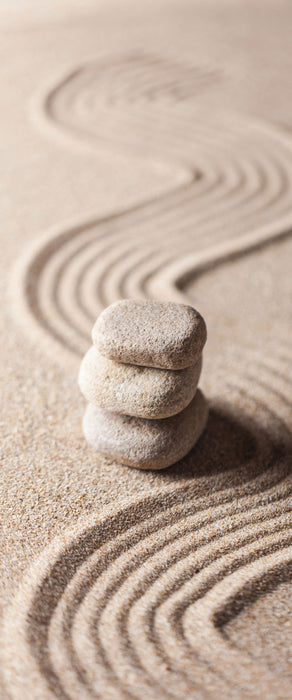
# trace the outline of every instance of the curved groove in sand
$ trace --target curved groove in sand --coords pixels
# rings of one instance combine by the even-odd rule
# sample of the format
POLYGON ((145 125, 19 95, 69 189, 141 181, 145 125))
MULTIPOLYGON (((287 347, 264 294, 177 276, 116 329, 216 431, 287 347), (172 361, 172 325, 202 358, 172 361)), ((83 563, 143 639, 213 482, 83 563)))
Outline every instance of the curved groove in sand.
MULTIPOLYGON (((201 688, 202 673, 206 673, 215 695, 226 690, 232 679, 223 677, 217 663, 199 650, 196 643, 189 640, 188 611, 205 599, 220 582, 239 572, 238 598, 254 576, 249 577, 249 564, 254 561, 260 562, 273 551, 281 568, 286 564, 286 552, 292 541, 292 508, 290 467, 283 451, 283 436, 279 445, 270 431, 263 432, 248 420, 244 442, 251 441, 248 460, 237 468, 214 475, 207 474, 187 484, 162 486, 158 494, 113 508, 72 527, 46 549, 24 579, 20 591, 6 617, 5 634, 5 667, 14 679, 11 697, 38 698, 92 698, 104 696, 104 687, 111 697, 134 697, 137 678, 145 698, 184 696, 188 689, 188 697, 196 699, 201 688)), ((229 606, 229 585, 220 598, 220 611, 229 606)), ((277 684, 276 675, 267 674, 265 691, 277 684)), ((222 637, 218 656, 229 653, 222 637)), ((251 394, 254 409, 259 410, 258 398, 251 394)), ((262 684, 258 694, 253 684, 254 698, 261 698, 262 684)), ((264 403, 262 411, 269 411, 264 403)))
POLYGON ((169 195, 126 211, 66 229, 55 236, 50 232, 47 243, 41 243, 24 264, 16 280, 18 291, 15 295, 33 320, 68 350, 81 356, 89 343, 89 335, 93 320, 104 306, 126 294, 150 297, 183 298, 180 291, 186 282, 214 266, 258 248, 290 232, 292 221, 289 183, 292 179, 292 165, 285 170, 271 169, 275 180, 261 163, 267 179, 259 180, 251 161, 248 166, 256 177, 251 188, 252 177, 245 179, 243 169, 238 179, 224 175, 224 170, 211 187, 203 188, 204 176, 186 187, 181 187, 173 209, 169 195), (239 235, 227 236, 229 219, 239 235), (182 193, 188 191, 190 214, 182 193), (172 221, 167 211, 162 213, 166 204, 171 211, 172 221), (161 232, 160 242, 155 234, 157 226, 161 232), (144 242, 142 253, 139 244, 140 236, 144 242), (190 252, 194 245, 197 250, 196 254, 190 252), (199 234, 193 233, 197 225, 199 234), (137 275, 137 262, 141 271, 137 275), (143 261, 143 255, 145 262, 146 282, 143 261), (159 213, 159 201, 163 209, 159 213))
POLYGON ((150 157, 143 145, 151 133, 151 159, 170 173, 169 191, 146 201, 142 201, 123 212, 115 212, 104 217, 92 217, 90 222, 81 222, 49 234, 25 260, 13 279, 13 302, 20 318, 29 323, 30 336, 33 327, 45 347, 50 348, 51 340, 57 341, 56 357, 66 361, 68 353, 81 356, 88 347, 92 323, 103 307, 124 296, 161 297, 185 301, 184 287, 187 281, 228 260, 244 255, 290 232, 292 228, 292 160, 291 141, 280 130, 252 119, 242 119, 237 115, 220 112, 216 124, 200 111, 194 99, 203 82, 206 90, 223 77, 217 69, 194 66, 183 66, 144 54, 133 54, 128 56, 101 60, 76 69, 46 89, 34 106, 33 117, 48 133, 62 134, 63 141, 71 131, 73 143, 87 144, 100 150, 109 139, 111 147, 132 158, 132 151, 141 160, 150 157), (149 85, 153 85, 155 99, 149 99, 149 85), (183 87, 184 99, 177 98, 183 87), (129 133, 133 141, 129 148, 129 133))
MULTIPOLYGON (((222 474, 221 483, 207 499, 204 493, 204 484, 165 490, 157 496, 127 504, 117 512, 114 508, 108 514, 92 517, 75 531, 70 530, 48 547, 23 582, 20 594, 7 620, 6 634, 8 642, 5 652, 7 667, 11 669, 15 663, 23 665, 21 672, 24 678, 31 675, 34 667, 34 687, 30 688, 31 698, 40 697, 41 689, 64 697, 99 697, 104 682, 114 697, 134 697, 137 676, 145 697, 154 698, 159 689, 162 697, 169 697, 167 665, 171 669, 172 693, 181 693, 191 678, 194 688, 200 686, 200 674, 210 666, 210 658, 189 641, 188 628, 182 632, 188 610, 205 599, 226 577, 240 572, 238 594, 249 582, 248 563, 261 560, 273 549, 279 566, 285 565, 287 547, 292 544, 291 485, 287 463, 265 470, 255 478, 251 478, 253 464, 259 460, 256 454, 235 489, 230 487, 230 474, 222 474), (235 492, 238 506, 234 513, 235 492), (187 664, 184 656, 188 645, 187 664)), ((221 679, 214 664, 210 680, 219 690, 221 679)), ((219 608, 229 605, 229 585, 226 598, 223 587, 219 608)), ((267 683, 276 684, 277 678, 268 676, 267 683)), ((197 697, 189 688, 189 697, 197 697)))

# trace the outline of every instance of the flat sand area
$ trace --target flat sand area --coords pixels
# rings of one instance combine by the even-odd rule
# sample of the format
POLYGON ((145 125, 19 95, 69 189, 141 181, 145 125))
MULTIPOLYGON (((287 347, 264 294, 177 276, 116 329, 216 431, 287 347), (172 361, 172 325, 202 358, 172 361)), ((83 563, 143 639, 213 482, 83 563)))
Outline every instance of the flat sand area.
POLYGON ((15 2, 2 1, 0 9, 1 57, 0 92, 1 147, 0 172, 1 226, 0 278, 1 292, 1 454, 0 487, 1 538, 0 585, 1 621, 0 700, 172 700, 262 700, 292 700, 292 679, 291 354, 288 335, 291 328, 292 180, 292 6, 290 0, 162 0, 15 2), (86 444, 80 427, 85 404, 76 384, 81 357, 90 345, 90 331, 99 312, 115 300, 130 297, 180 301, 194 305, 207 320, 208 336, 200 385, 210 403, 209 425, 189 456, 164 472, 138 471, 100 457, 86 444))

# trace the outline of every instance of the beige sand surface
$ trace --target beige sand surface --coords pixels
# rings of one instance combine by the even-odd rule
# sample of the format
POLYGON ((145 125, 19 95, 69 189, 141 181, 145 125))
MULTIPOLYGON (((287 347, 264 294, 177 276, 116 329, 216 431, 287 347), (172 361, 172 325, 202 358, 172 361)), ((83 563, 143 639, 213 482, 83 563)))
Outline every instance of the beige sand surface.
POLYGON ((45 2, 1 2, 0 16, 2 156, 0 160, 1 232, 1 343, 2 434, 0 506, 3 535, 1 546, 1 698, 13 700, 222 698, 291 699, 291 576, 292 546, 291 489, 291 359, 289 353, 292 198, 292 9, 290 1, 196 0, 45 2), (76 385, 80 358, 90 344, 90 330, 100 309, 118 298, 135 297, 181 300, 196 305, 208 323, 208 339, 201 385, 211 405, 207 429, 192 453, 166 472, 140 472, 97 457, 82 438, 81 420, 85 404, 76 385))

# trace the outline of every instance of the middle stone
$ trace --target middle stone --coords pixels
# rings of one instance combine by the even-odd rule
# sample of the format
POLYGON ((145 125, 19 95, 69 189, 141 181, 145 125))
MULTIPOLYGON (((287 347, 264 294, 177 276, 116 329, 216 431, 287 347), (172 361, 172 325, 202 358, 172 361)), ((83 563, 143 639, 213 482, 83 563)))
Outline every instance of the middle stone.
POLYGON ((179 370, 159 369, 134 365, 124 364, 105 358, 93 345, 86 354, 81 364, 78 381, 82 393, 88 401, 112 412, 150 419, 166 418, 176 414, 183 410, 191 401, 195 395, 202 367, 201 357, 194 366, 179 370))

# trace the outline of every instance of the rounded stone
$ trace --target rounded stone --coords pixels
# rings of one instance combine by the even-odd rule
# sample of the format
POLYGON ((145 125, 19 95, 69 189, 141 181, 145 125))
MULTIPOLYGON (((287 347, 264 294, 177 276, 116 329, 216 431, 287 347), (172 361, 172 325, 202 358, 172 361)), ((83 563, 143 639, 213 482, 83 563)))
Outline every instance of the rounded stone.
POLYGON ((83 421, 83 429, 86 440, 98 452, 111 459, 132 467, 143 469, 158 470, 167 468, 185 456, 196 443, 204 429, 207 421, 208 413, 207 402, 201 391, 197 390, 196 395, 188 406, 180 413, 172 417, 159 420, 150 420, 122 415, 106 411, 92 404, 88 404, 83 421))
POLYGON ((123 300, 114 303, 102 312, 95 323, 92 333, 93 342, 101 353, 110 359, 123 363, 167 369, 181 369, 194 365, 200 356, 207 337, 205 320, 195 309, 187 305, 169 302, 163 302, 136 300, 123 300))
POLYGON ((78 381, 82 393, 88 401, 110 411, 150 419, 163 418, 171 416, 183 410, 190 402, 195 394, 201 371, 202 359, 200 358, 194 366, 181 370, 168 370, 130 365, 115 362, 103 356, 93 345, 86 354, 81 364, 78 381))

